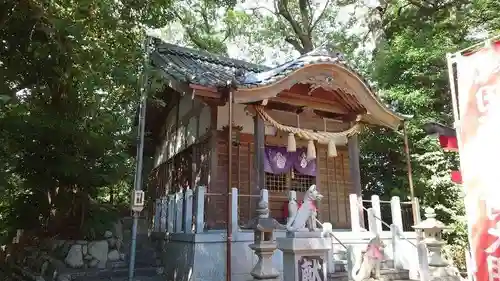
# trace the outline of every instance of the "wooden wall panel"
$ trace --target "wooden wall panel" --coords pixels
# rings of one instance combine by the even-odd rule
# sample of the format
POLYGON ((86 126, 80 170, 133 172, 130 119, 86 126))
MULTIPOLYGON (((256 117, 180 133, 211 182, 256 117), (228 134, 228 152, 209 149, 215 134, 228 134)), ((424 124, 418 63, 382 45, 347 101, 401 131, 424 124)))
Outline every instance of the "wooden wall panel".
POLYGON ((319 146, 317 149, 317 154, 319 173, 319 189, 325 197, 320 204, 320 208, 321 220, 331 222, 335 228, 344 228, 349 227, 350 223, 349 204, 349 191, 351 187, 351 182, 349 176, 349 161, 347 147, 337 147, 338 153, 337 157, 331 158, 327 157, 327 150, 326 146, 319 146))
MULTIPOLYGON (((349 191, 351 187, 351 181, 349 177, 349 161, 347 147, 338 147, 338 156, 334 158, 327 158, 327 150, 325 145, 318 145, 317 149, 318 173, 316 182, 321 193, 325 196, 319 206, 319 212, 320 220, 331 222, 335 228, 346 228, 350 227, 349 212, 349 191)), ((254 216, 255 208, 258 198, 259 191, 255 185, 252 175, 253 169, 253 136, 249 134, 242 134, 239 148, 234 145, 232 159, 232 187, 239 187, 239 210, 240 224, 244 223, 254 216)), ((227 193, 227 166, 228 160, 226 135, 219 131, 217 146, 217 175, 216 184, 211 187, 209 192, 223 194, 227 193)), ((225 196, 213 196, 217 198, 211 199, 210 208, 215 209, 210 212, 212 217, 209 218, 214 226, 221 227, 221 223, 225 223, 225 196)), ((282 219, 284 206, 287 201, 287 192, 270 191, 270 205, 271 215, 277 219, 282 219)), ((286 145, 286 138, 266 136, 266 145, 286 145)), ((297 139, 297 146, 306 146, 307 142, 297 139)), ((298 199, 302 200, 303 194, 298 193, 298 199)))

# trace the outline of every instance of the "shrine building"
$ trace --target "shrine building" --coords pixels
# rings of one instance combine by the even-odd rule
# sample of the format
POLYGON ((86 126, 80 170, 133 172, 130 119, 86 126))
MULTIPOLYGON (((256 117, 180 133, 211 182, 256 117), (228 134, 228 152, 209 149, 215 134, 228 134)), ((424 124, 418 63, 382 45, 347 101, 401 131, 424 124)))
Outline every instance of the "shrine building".
POLYGON ((156 102, 150 101, 147 108, 146 129, 149 138, 145 149, 154 159, 154 167, 149 176, 148 187, 149 197, 158 198, 187 188, 206 187, 204 216, 206 229, 224 229, 227 222, 227 199, 232 187, 238 188, 238 219, 242 224, 253 217, 260 190, 265 187, 269 192, 269 203, 272 216, 279 220, 285 220, 288 191, 295 190, 299 196, 311 185, 315 183, 324 197, 318 207, 320 220, 331 222, 336 229, 349 229, 351 224, 349 194, 357 194, 361 199, 358 134, 367 126, 381 126, 396 130, 401 126, 404 118, 387 108, 364 79, 350 67, 340 53, 329 50, 317 50, 274 68, 156 41, 151 56, 151 63, 165 86, 154 94, 156 102))

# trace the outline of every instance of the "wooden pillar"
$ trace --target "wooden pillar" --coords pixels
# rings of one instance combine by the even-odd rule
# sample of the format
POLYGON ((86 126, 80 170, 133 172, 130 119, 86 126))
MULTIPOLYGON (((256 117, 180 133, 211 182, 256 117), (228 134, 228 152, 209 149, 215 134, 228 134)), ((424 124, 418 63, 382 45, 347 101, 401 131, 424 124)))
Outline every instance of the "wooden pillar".
MULTIPOLYGON (((357 134, 348 138, 349 165, 351 180, 352 183, 350 193, 357 195, 358 200, 362 200, 361 184, 360 173, 360 163, 359 165, 360 153, 358 136, 357 134)), ((360 223, 362 227, 365 227, 364 222, 363 210, 360 206, 358 209, 360 214, 360 223)), ((361 204, 363 202, 358 202, 361 204)))
POLYGON ((265 189, 264 161, 265 145, 265 130, 264 121, 256 115, 254 118, 254 139, 255 151, 254 156, 255 178, 255 182, 259 189, 265 189))

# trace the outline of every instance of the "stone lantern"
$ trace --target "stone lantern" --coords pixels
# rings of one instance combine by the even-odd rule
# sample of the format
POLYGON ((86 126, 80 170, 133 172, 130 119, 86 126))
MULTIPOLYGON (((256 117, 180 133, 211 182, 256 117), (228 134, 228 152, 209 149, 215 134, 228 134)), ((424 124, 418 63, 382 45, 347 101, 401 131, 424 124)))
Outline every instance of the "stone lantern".
POLYGON ((428 268, 429 280, 444 280, 457 281, 462 279, 457 268, 451 265, 442 258, 442 249, 445 244, 442 238, 442 231, 449 228, 443 223, 435 218, 436 216, 435 212, 433 208, 425 208, 425 220, 414 226, 413 228, 422 232, 423 234, 420 243, 424 243, 428 250, 428 268))
POLYGON ((258 204, 257 211, 257 217, 251 220, 244 228, 254 230, 254 243, 248 246, 254 251, 258 258, 258 261, 250 274, 257 280, 274 280, 279 276, 279 272, 273 267, 272 258, 273 253, 277 249, 277 245, 274 241, 274 229, 285 229, 286 227, 282 225, 274 219, 269 217, 269 212, 268 203, 261 198, 258 204))
POLYGON ((442 231, 449 228, 443 223, 435 218, 436 216, 434 209, 429 207, 425 209, 425 220, 414 226, 413 228, 422 232, 423 236, 422 241, 427 247, 429 251, 429 266, 446 266, 448 265, 443 259, 441 252, 443 247, 445 243, 442 239, 442 231))

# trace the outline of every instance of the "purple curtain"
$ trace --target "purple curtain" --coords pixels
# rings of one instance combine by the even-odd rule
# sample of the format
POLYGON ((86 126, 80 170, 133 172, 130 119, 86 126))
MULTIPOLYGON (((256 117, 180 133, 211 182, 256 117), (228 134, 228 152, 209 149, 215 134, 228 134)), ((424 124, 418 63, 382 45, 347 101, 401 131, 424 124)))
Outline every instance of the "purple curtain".
POLYGON ((316 160, 312 160, 308 161, 306 158, 307 154, 306 149, 302 148, 298 148, 293 157, 294 159, 293 164, 293 168, 299 173, 305 175, 312 176, 316 176, 316 160))
POLYGON ((311 176, 316 176, 316 160, 308 161, 306 159, 306 149, 302 148, 298 148, 296 152, 287 152, 286 147, 265 146, 264 165, 264 170, 269 173, 276 174, 282 174, 287 172, 294 168, 298 173, 311 176))
POLYGON ((279 147, 265 146, 264 166, 264 170, 269 173, 276 174, 282 174, 288 172, 292 168, 293 164, 293 156, 289 153, 285 147, 279 147))

